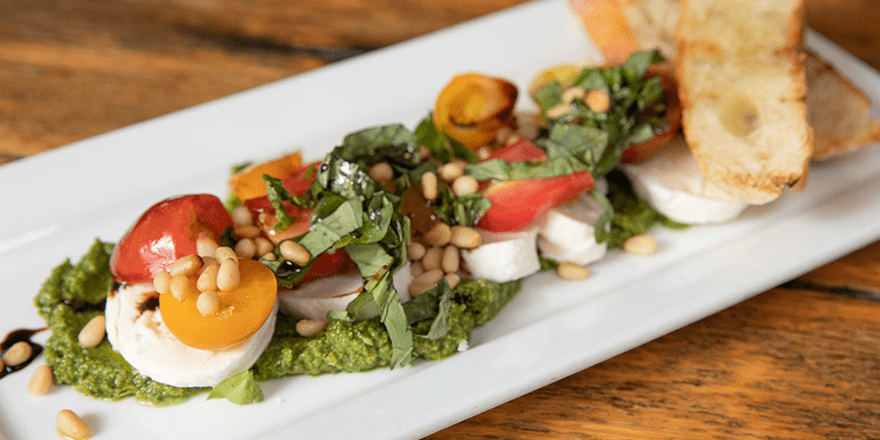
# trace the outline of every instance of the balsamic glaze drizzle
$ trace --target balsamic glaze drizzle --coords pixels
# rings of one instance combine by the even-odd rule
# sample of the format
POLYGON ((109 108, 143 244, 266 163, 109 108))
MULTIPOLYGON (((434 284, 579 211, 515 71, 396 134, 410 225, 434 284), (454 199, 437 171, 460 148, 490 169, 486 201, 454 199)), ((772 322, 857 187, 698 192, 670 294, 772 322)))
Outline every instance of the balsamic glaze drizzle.
POLYGON ((30 339, 36 334, 48 328, 42 328, 40 329, 18 329, 11 332, 0 342, 0 357, 13 345, 19 342, 26 342, 31 346, 32 350, 31 356, 24 362, 14 366, 4 365, 4 367, 0 372, 0 380, 7 375, 24 368, 32 362, 37 357, 42 353, 43 347, 30 339))

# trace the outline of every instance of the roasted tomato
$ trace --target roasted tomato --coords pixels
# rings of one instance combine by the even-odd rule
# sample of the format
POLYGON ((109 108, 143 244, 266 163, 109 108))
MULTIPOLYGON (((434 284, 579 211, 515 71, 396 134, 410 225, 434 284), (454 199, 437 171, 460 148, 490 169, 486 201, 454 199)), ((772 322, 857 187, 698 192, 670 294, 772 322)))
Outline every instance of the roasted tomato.
POLYGON ((218 242, 225 229, 233 227, 233 221, 220 199, 210 194, 196 194, 165 200, 150 207, 123 236, 112 253, 110 263, 111 272, 117 281, 129 283, 151 282, 156 273, 169 268, 173 262, 181 257, 196 253, 196 240, 201 235, 206 235, 218 242))
MULTIPOLYGON (((525 179, 490 183, 483 193, 493 204, 477 224, 479 228, 494 232, 507 232, 521 230, 532 224, 553 208, 576 197, 593 186, 593 178, 589 172, 581 171, 570 175, 546 178, 525 179)), ((502 159, 509 162, 547 160, 546 154, 539 148, 530 142, 523 140, 510 145, 494 153, 487 159, 502 159)))
POLYGON ((455 76, 440 93, 436 102, 433 117, 435 125, 442 131, 469 148, 475 149, 489 144, 503 127, 513 125, 513 111, 518 93, 515 85, 506 80, 475 73, 469 73, 455 76))

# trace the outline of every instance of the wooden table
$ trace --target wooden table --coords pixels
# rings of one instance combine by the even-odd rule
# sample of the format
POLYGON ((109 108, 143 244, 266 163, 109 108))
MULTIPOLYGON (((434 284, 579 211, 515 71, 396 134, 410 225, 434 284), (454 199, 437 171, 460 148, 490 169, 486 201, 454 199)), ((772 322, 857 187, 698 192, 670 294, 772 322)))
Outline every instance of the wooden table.
MULTIPOLYGON (((880 241, 734 307, 435 434, 435 439, 656 438, 880 438, 880 261, 880 241)), ((339 59, 398 42, 522 2, 518 0, 378 0, 290 1, 186 0, 6 0, 0 3, 0 164, 311 69, 339 59)), ((880 2, 865 0, 806 0, 807 23, 874 67, 880 69, 880 2)))

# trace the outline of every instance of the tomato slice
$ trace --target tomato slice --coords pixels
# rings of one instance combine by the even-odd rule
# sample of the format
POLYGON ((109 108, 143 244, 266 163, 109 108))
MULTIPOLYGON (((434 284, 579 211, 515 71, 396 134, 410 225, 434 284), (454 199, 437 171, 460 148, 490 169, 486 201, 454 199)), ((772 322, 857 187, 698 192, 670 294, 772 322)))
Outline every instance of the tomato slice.
MULTIPOLYGON (((535 222, 550 210, 569 200, 573 199, 583 192, 591 188, 594 182, 591 174, 585 170, 568 175, 546 178, 525 179, 491 183, 482 194, 491 201, 492 205, 478 223, 476 227, 493 232, 508 232, 522 230, 535 222)), ((541 149, 530 142, 522 140, 495 152, 487 159, 502 159, 509 162, 546 160, 547 156, 541 149)))
POLYGON ((117 281, 131 283, 151 282, 154 276, 159 272, 168 269, 174 261, 184 256, 196 253, 196 241, 200 235, 206 235, 219 242, 220 236, 225 229, 233 225, 232 218, 218 197, 208 194, 195 194, 164 200, 148 208, 120 240, 111 255, 110 270, 117 281))
POLYGON ((247 339, 259 330, 269 317, 275 305, 277 293, 277 283, 273 272, 265 265, 257 261, 242 259, 239 263, 241 282, 239 286, 229 291, 218 291, 220 298, 220 309, 215 313, 203 316, 197 309, 197 294, 190 295, 178 302, 170 293, 159 295, 159 307, 163 321, 169 330, 184 344, 194 348, 206 350, 216 350, 232 346, 247 339))
POLYGON ((663 71, 652 66, 647 76, 660 76, 664 92, 663 97, 667 106, 662 118, 668 123, 662 132, 656 133, 654 137, 644 142, 630 146, 622 152, 621 163, 638 163, 651 158, 664 148, 679 130, 681 125, 681 118, 682 110, 678 95, 676 83, 670 72, 663 71))

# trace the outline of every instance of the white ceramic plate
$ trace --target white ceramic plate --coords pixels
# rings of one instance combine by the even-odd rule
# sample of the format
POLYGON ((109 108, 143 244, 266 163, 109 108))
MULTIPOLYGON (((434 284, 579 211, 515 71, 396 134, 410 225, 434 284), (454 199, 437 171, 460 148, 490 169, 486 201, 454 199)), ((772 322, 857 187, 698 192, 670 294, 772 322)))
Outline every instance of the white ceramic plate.
MULTIPOLYGON (((177 407, 156 409, 129 400, 113 404, 84 397, 67 387, 56 387, 50 396, 32 397, 25 391, 30 374, 39 362, 0 381, 0 439, 54 438, 56 411, 69 407, 85 418, 100 439, 134 439, 415 438, 424 436, 635 347, 766 290, 880 237, 880 149, 875 146, 856 154, 816 165, 806 191, 788 194, 772 204, 747 210, 739 220, 723 226, 697 227, 681 232, 658 230, 659 253, 647 259, 615 253, 592 268, 595 276, 581 283, 564 283, 547 273, 528 279, 521 294, 492 322, 474 334, 471 349, 445 361, 396 370, 313 378, 288 378, 263 384, 265 403, 243 407, 199 396, 177 407)), ((456 73, 477 71, 504 76, 523 86, 544 66, 599 56, 562 0, 548 0, 527 4, 364 56, 97 137, 0 167, 0 281, 0 332, 43 325, 31 301, 51 269, 65 258, 79 259, 96 236, 113 242, 147 206, 170 195, 199 192, 223 195, 229 165, 251 159, 265 159, 301 146, 307 158, 319 158, 352 130, 399 121, 412 128, 427 113, 441 87, 456 73)), ((808 44, 833 62, 872 96, 873 103, 880 102, 879 74, 811 32, 808 44)))

